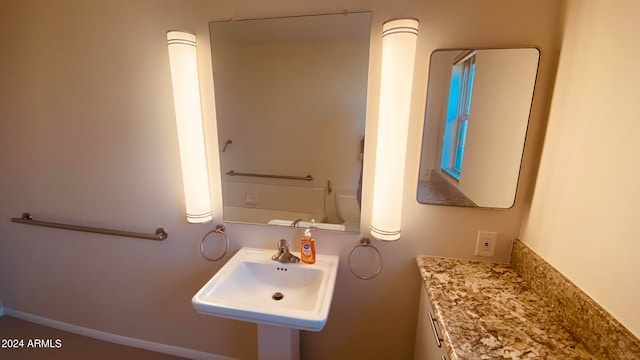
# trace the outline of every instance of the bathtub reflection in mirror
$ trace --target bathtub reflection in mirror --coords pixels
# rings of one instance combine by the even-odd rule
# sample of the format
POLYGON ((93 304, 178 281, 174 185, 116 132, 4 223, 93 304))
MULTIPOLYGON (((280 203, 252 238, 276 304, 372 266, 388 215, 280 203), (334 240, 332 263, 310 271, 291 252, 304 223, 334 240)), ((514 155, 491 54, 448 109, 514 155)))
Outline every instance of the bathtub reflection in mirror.
POLYGON ((510 208, 514 204, 539 59, 539 51, 533 47, 512 49, 458 49, 438 50, 431 53, 425 119, 417 197, 419 203, 428 204, 471 207, 510 208))
POLYGON ((345 231, 359 231, 360 208, 357 195, 362 171, 362 140, 364 136, 371 13, 344 14, 216 22, 210 23, 214 86, 220 148, 208 151, 219 151, 221 167, 224 213, 224 221, 288 226, 298 219, 298 226, 305 226, 314 218, 318 228, 345 231))

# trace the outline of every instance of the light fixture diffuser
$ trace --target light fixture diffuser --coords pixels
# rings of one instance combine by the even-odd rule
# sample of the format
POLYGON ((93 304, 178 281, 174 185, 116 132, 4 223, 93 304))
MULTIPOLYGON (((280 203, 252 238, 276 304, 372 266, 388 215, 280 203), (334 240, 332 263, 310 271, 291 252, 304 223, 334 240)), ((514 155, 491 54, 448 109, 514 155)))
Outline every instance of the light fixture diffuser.
POLYGON ((400 19, 388 21, 383 24, 381 74, 379 109, 372 209, 371 235, 378 240, 396 240, 400 239, 407 138, 410 113, 416 47, 418 30, 418 21, 413 19, 400 19))
POLYGON ((185 198, 187 221, 191 223, 204 223, 212 220, 212 214, 202 118, 197 62, 196 43, 195 35, 188 33, 176 31, 168 31, 167 36, 175 111, 185 198))

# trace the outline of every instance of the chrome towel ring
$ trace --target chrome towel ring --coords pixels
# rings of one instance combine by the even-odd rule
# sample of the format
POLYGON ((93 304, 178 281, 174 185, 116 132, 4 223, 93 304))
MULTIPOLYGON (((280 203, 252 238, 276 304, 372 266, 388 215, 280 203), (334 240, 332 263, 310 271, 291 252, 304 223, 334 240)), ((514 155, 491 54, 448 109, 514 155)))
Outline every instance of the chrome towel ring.
POLYGON ((357 245, 350 251, 348 259, 348 266, 353 275, 360 279, 365 280, 369 280, 374 278, 378 276, 381 272, 383 268, 383 261, 382 256, 378 249, 375 246, 371 245, 370 239, 364 237, 360 239, 360 244, 357 245), (351 259, 354 252, 358 247, 367 247, 373 249, 377 255, 380 261, 380 264, 376 272, 372 275, 368 276, 364 276, 356 274, 352 268, 351 259))
POLYGON ((217 261, 223 258, 227 253, 229 249, 229 241, 228 237, 225 233, 225 228, 223 224, 218 224, 214 229, 206 233, 202 238, 200 242, 200 251, 203 258, 209 261, 217 261), (226 247, 224 252, 219 257, 215 258, 210 258, 205 254, 204 249, 204 242, 207 237, 213 233, 220 234, 224 239, 226 243, 226 247))

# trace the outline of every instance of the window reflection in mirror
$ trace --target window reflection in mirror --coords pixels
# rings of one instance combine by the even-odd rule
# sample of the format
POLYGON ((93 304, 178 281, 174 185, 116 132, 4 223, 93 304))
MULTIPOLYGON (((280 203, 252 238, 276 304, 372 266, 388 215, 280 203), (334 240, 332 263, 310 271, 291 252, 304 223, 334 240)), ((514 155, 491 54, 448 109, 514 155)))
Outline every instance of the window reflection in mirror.
POLYGON ((419 203, 428 204, 472 207, 509 208, 514 203, 539 60, 539 51, 533 47, 512 49, 469 49, 437 50, 431 55, 420 168, 417 196, 419 203))
POLYGON ((447 110, 445 121, 444 133, 442 151, 441 169, 459 181, 461 172, 467 132, 473 87, 473 81, 475 69, 475 51, 465 55, 462 59, 455 62, 452 67, 447 110))
POLYGON ((364 133, 371 19, 371 13, 345 14, 212 22, 210 27, 218 137, 220 148, 207 151, 219 151, 221 168, 224 214, 225 221, 289 226, 295 222, 299 226, 307 226, 313 218, 318 228, 345 231, 359 231, 360 210, 358 193, 362 168, 361 145, 364 133))

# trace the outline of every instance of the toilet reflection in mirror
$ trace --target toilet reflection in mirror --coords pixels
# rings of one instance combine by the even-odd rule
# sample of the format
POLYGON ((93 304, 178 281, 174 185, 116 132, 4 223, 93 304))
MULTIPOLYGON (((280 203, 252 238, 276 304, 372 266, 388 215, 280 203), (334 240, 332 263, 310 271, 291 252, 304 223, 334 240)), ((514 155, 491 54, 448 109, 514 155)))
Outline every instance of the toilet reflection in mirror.
POLYGON ((219 149, 207 149, 219 152, 222 180, 224 221, 287 226, 303 226, 313 219, 319 229, 359 232, 360 209, 357 196, 362 178, 362 141, 365 129, 371 13, 342 14, 226 21, 210 23, 211 42, 219 149))
POLYGON ((471 207, 510 208, 514 204, 539 59, 539 51, 534 48, 494 49, 472 49, 436 50, 431 56, 417 198, 419 203, 428 204, 471 207))
POLYGON ((355 193, 343 192, 336 194, 336 205, 338 216, 343 222, 346 231, 360 232, 360 204, 358 201, 355 193))

